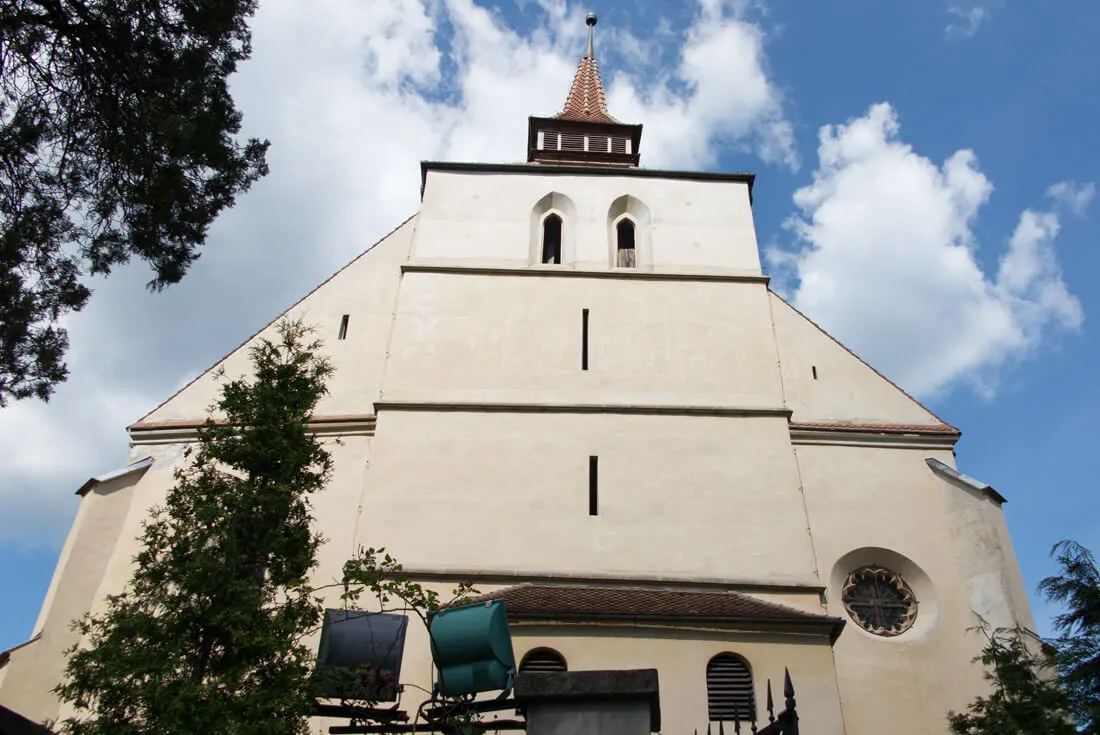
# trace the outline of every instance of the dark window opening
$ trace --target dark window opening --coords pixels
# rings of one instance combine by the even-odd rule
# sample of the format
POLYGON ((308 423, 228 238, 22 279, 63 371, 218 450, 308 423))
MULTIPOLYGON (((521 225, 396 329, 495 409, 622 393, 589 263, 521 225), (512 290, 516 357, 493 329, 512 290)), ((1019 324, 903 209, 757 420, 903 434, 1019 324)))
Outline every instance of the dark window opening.
POLYGON ((589 456, 589 516, 598 516, 598 489, 597 485, 598 467, 598 456, 589 456))
POLYGON ((609 152, 610 148, 609 143, 609 137, 604 135, 593 135, 589 137, 589 143, 588 150, 591 152, 609 152))
POLYGON ((560 133, 548 131, 543 133, 543 150, 558 150, 560 146, 560 133))
POLYGON ((581 369, 587 371, 589 368, 589 309, 586 308, 582 310, 582 337, 581 360, 581 369))
POLYGON ((338 332, 338 340, 342 340, 346 339, 347 335, 348 328, 350 316, 346 314, 342 316, 338 332))
POLYGON ((567 671, 567 663, 563 656, 557 651, 549 648, 537 648, 524 655, 519 667, 519 673, 534 672, 560 672, 567 671))
POLYGON ((543 221, 542 264, 561 264, 562 220, 557 214, 550 214, 543 221))
POLYGON ((617 241, 617 267, 636 267, 637 263, 635 241, 635 226, 632 220, 624 218, 616 225, 617 241))
POLYGON ((738 656, 730 653, 721 653, 712 658, 707 666, 707 690, 709 721, 744 721, 755 722, 756 716, 752 674, 746 662, 738 656))
POLYGON ((627 138, 611 137, 611 153, 626 154, 627 152, 627 138))
POLYGON ((812 366, 812 375, 814 380, 818 380, 818 375, 816 366, 812 366))

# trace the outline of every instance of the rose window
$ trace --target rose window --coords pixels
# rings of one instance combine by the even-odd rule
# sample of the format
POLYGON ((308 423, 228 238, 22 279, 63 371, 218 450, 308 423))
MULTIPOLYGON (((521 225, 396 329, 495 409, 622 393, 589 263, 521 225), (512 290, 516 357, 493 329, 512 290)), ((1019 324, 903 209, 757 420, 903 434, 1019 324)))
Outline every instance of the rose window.
POLYGON ((908 630, 914 623, 917 611, 917 601, 911 590, 899 574, 884 568, 872 566, 859 569, 850 574, 844 584, 841 597, 845 608, 854 621, 867 631, 880 636, 896 636, 908 630))

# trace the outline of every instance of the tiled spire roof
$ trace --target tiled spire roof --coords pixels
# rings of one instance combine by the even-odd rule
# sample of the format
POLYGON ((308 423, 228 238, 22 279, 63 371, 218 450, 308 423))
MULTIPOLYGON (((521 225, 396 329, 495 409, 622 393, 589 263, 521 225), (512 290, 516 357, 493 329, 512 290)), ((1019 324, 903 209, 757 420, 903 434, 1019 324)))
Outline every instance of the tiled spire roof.
POLYGON ((589 27, 588 43, 585 56, 581 60, 562 112, 554 117, 561 119, 601 123, 622 124, 610 115, 607 108, 605 94, 594 53, 593 33, 596 22, 596 14, 590 13, 586 20, 589 27))

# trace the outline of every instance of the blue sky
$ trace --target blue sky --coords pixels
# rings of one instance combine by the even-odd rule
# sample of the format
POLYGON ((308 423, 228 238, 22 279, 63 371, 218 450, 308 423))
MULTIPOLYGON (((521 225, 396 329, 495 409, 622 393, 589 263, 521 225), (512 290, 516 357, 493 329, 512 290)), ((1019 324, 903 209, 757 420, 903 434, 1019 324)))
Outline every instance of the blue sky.
MULTIPOLYGON (((1099 550, 1097 429, 1100 389, 1093 377, 1100 350, 1093 328, 1100 304, 1089 279, 1100 270, 1098 207, 1090 186, 1100 178, 1100 58, 1100 5, 1091 0, 1052 3, 871 0, 804 2, 607 2, 430 0, 318 1, 264 0, 255 23, 255 55, 233 82, 248 133, 272 138, 271 174, 214 227, 207 252, 183 283, 158 296, 141 290, 147 274, 136 265, 96 285, 92 306, 70 319, 72 378, 49 404, 20 404, 0 412, 0 650, 26 640, 78 501, 72 492, 87 478, 126 463, 125 427, 416 209, 420 159, 515 161, 524 158, 526 116, 560 109, 584 42, 583 13, 599 12, 597 51, 613 115, 644 124, 643 166, 756 172, 756 229, 776 286, 838 337, 964 432, 958 451, 959 469, 994 486, 1009 499, 1005 512, 1028 590, 1050 571, 1049 546, 1067 536, 1099 550)), ((1033 594, 1033 606, 1044 633, 1051 610, 1033 594)))

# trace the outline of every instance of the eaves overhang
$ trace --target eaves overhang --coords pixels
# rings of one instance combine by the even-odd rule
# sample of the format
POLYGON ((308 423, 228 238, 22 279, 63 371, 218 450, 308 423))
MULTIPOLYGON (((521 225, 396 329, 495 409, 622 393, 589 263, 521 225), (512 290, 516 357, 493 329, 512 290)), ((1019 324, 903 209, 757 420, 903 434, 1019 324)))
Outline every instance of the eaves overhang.
POLYGON ((934 458, 926 458, 926 463, 933 473, 945 480, 954 484, 959 485, 975 491, 987 497, 1000 505, 1007 502, 1006 498, 991 486, 967 475, 934 458))
POLYGON ((103 483, 137 473, 142 473, 150 467, 153 463, 153 458, 147 457, 134 463, 122 468, 90 478, 76 491, 77 495, 83 496, 96 486, 103 483))
POLYGON ((613 166, 521 163, 514 164, 422 161, 421 166, 422 178, 421 195, 423 199, 428 171, 458 173, 485 173, 531 175, 609 176, 699 181, 747 183, 751 203, 755 175, 751 173, 701 172, 680 171, 613 166))

